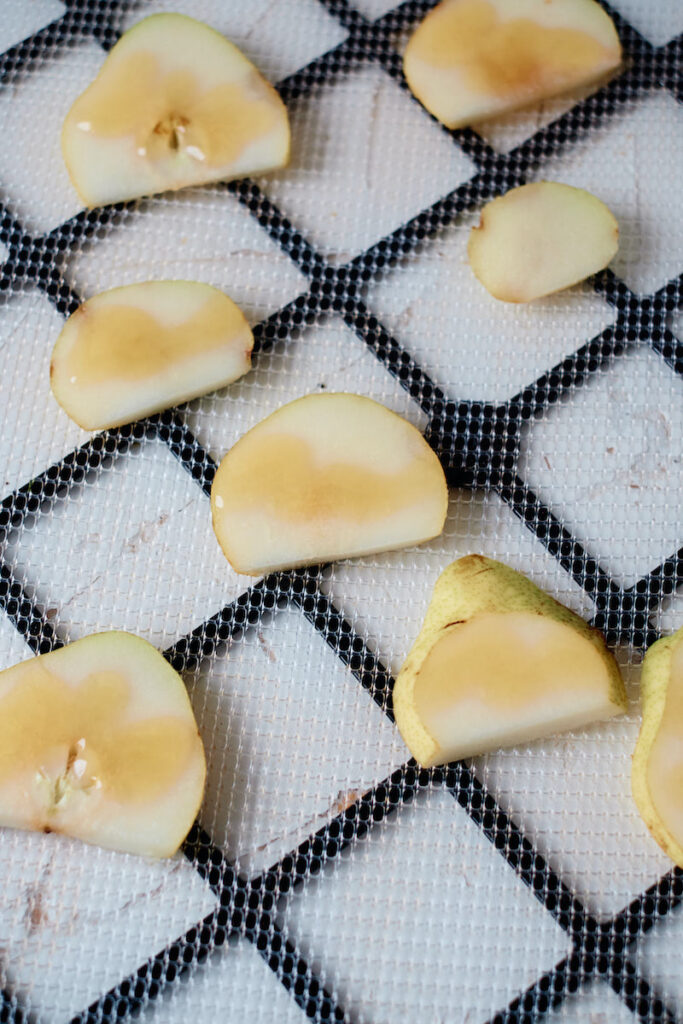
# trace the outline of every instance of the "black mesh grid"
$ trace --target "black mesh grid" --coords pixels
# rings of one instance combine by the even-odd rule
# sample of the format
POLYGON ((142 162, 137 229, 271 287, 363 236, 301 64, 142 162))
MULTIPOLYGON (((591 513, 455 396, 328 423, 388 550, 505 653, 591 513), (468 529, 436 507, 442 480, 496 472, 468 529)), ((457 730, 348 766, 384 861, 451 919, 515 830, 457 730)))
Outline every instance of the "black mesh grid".
MULTIPOLYGON (((329 264, 252 181, 225 185, 308 278, 308 291, 256 326, 254 358, 329 310, 337 313, 418 403, 429 419, 426 435, 443 464, 450 486, 494 490, 595 603, 592 623, 605 632, 609 644, 627 643, 643 650, 658 638, 648 616, 681 584, 683 547, 629 587, 620 586, 516 473, 520 436, 525 424, 637 344, 647 344, 675 374, 683 373, 683 348, 667 327, 667 317, 681 306, 680 276, 649 296, 636 295, 608 269, 595 277, 593 286, 614 308, 615 322, 503 404, 457 400, 429 377, 364 304, 367 282, 466 212, 527 179, 549 156, 568 149, 638 93, 664 88, 683 102, 682 36, 659 48, 652 45, 607 3, 603 3, 615 22, 627 56, 623 73, 511 152, 498 154, 471 129, 446 133, 478 165, 476 175, 342 267, 329 264)), ((317 1021, 348 1019, 297 950, 295 936, 285 934, 275 919, 275 904, 371 829, 378 829, 396 809, 426 787, 446 788, 571 939, 571 954, 491 1019, 497 1022, 536 1021, 595 976, 605 979, 639 1020, 675 1021, 674 1015, 635 967, 637 940, 682 900, 683 874, 676 867, 609 920, 599 920, 586 909, 465 763, 427 771, 409 761, 267 870, 248 878, 240 876, 199 824, 185 842, 184 853, 217 895, 221 907, 72 1019, 73 1023, 117 1021, 134 1012, 236 934, 249 939, 307 1016, 317 1021)), ((385 713, 392 717, 391 675, 322 590, 320 569, 274 574, 258 582, 164 653, 177 670, 193 669, 221 645, 233 641, 271 609, 288 605, 304 615, 385 713)), ((136 444, 158 437, 207 495, 217 466, 183 421, 183 411, 171 410, 144 421, 99 435, 4 498, 0 508, 2 536, 39 516, 94 471, 104 472, 136 444)), ((395 38, 434 5, 430 0, 409 0, 372 23, 344 0, 319 0, 349 33, 344 42, 286 79, 277 87, 286 103, 309 93, 351 66, 373 61, 405 88, 395 38)), ((123 222, 126 205, 79 214, 46 235, 30 235, 6 210, 1 211, 0 238, 10 253, 0 273, 0 290, 38 287, 64 316, 81 302, 60 274, 60 254, 102 228, 123 222)), ((0 76, 8 83, 19 69, 28 72, 75 35, 89 35, 107 49, 117 40, 116 20, 123 8, 145 9, 126 0, 67 0, 65 15, 0 57, 0 76)), ((64 639, 41 603, 14 578, 10 564, 0 562, 0 601, 8 616, 36 654, 59 647, 64 639)), ((5 991, 0 1002, 0 1021, 29 1020, 16 998, 5 991)))

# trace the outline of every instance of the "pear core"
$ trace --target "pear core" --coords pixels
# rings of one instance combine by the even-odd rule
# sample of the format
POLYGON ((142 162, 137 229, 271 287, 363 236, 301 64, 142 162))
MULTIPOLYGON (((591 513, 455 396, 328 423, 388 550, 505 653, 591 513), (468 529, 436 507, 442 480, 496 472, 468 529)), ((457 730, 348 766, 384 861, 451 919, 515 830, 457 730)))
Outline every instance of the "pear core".
POLYGON ((679 643, 674 649, 671 660, 670 677, 662 717, 650 751, 647 770, 647 783, 655 810, 679 847, 683 847, 683 644, 679 643))

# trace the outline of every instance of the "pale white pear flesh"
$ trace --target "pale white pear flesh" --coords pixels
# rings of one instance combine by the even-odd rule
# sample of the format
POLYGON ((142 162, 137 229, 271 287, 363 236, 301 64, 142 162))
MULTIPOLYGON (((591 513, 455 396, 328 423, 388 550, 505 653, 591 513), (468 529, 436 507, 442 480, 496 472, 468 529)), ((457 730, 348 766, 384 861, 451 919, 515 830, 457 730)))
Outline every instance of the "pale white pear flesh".
POLYGON ((154 857, 171 857, 189 831, 201 803, 206 771, 204 750, 183 681, 155 648, 140 638, 120 631, 92 635, 51 653, 37 657, 0 672, 0 824, 15 828, 61 833, 106 848, 154 857))
POLYGON ((86 430, 100 430, 125 424, 229 384, 250 370, 253 334, 238 306, 221 291, 203 283, 183 281, 153 281, 113 289, 90 298, 70 316, 54 345, 50 371, 51 388, 56 399, 69 416, 86 430))
POLYGON ((639 811, 657 843, 678 866, 683 868, 683 628, 676 633, 657 642, 646 652, 641 678, 642 724, 632 762, 632 791, 639 811))
POLYGON ((428 13, 409 40, 404 55, 404 72, 411 91, 437 119, 452 129, 467 126, 598 80, 621 63, 621 46, 612 20, 595 0, 445 0, 428 13))
POLYGON ((441 533, 446 516, 448 495, 444 472, 436 456, 416 428, 380 404, 362 396, 347 394, 314 394, 285 405, 249 431, 223 458, 212 486, 211 500, 214 531, 227 558, 237 572, 253 575, 419 544, 441 533))
POLYGON ((285 166, 289 156, 290 134, 287 111, 278 94, 236 46, 205 24, 180 14, 152 14, 127 31, 109 53, 96 80, 76 99, 65 120, 62 132, 62 153, 72 181, 82 200, 91 207, 199 184, 242 177, 285 166))
POLYGON ((618 250, 619 230, 615 217, 603 202, 587 191, 558 183, 543 181, 518 187, 493 200, 482 209, 480 223, 471 230, 468 246, 469 263, 476 277, 495 298, 512 303, 527 302, 569 287, 606 267, 618 250))
POLYGON ((497 561, 471 554, 451 564, 438 578, 423 627, 398 676, 393 693, 394 719, 411 753, 423 767, 442 764, 576 728, 623 713, 626 708, 626 696, 620 672, 601 635, 519 573, 497 561))

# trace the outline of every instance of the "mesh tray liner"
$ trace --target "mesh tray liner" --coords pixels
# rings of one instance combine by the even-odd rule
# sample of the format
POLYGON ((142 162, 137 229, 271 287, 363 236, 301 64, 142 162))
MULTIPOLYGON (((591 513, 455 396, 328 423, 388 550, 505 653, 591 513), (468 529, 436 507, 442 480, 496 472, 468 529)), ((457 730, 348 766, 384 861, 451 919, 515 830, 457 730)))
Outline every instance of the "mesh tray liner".
POLYGON ((629 796, 630 757, 639 725, 638 667, 647 645, 683 623, 679 510, 683 496, 683 348, 678 340, 683 206, 679 181, 683 154, 682 7, 676 0, 617 0, 610 8, 625 48, 625 69, 602 87, 493 122, 481 132, 442 130, 405 90, 399 56, 406 36, 431 2, 378 0, 151 0, 0 0, 1 223, 0 312, 1 478, 0 667, 99 629, 127 628, 152 640, 184 675, 206 745, 210 776, 199 820, 177 858, 158 864, 40 835, 0 830, 1 1021, 252 1021, 459 1022, 560 1020, 577 1024, 683 1020, 681 875, 650 839, 629 796), (435 578, 448 561, 478 550, 515 566, 605 631, 624 669, 633 703, 626 718, 432 772, 415 769, 391 721, 391 682, 420 624, 435 578), (288 399, 322 389, 368 393, 422 428, 447 470, 452 498, 444 535, 417 549, 271 576, 248 587, 223 561, 211 532, 207 497, 217 460, 245 430, 288 399), (152 10, 176 9, 207 20, 239 44, 278 87, 290 110, 294 141, 292 166, 281 174, 83 213, 67 180, 58 149, 60 121, 121 31, 152 10), (48 393, 48 355, 65 316, 99 289, 155 277, 189 277, 220 285, 240 303, 256 328, 255 368, 235 386, 129 427, 89 437, 69 422, 48 393), (619 218, 623 243, 612 268, 582 286, 524 309, 493 302, 474 281, 465 259, 466 236, 484 201, 514 185, 543 177, 588 187, 607 201, 619 218))

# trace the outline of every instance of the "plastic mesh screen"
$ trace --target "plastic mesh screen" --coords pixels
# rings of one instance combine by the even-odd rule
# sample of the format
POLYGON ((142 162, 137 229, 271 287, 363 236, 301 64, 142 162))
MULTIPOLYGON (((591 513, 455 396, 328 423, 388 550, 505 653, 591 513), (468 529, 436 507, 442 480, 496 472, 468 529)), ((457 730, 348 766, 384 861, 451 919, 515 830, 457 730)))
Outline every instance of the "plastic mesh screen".
POLYGON ((0 0, 0 230, 1 562, 0 668, 101 628, 126 628, 150 639, 184 675, 206 747, 210 775, 199 820, 177 858, 157 864, 48 836, 0 830, 0 1022, 113 1022, 137 1014, 143 1021, 382 1022, 670 1022, 683 1018, 680 946, 683 878, 650 838, 630 797, 630 758, 639 724, 638 675, 643 652, 660 634, 680 627, 683 386, 680 163, 683 156, 683 15, 677 0, 618 0, 610 7, 625 48, 624 68, 609 82, 473 130, 446 132, 410 97, 401 75, 400 49, 430 0, 252 0, 152 0, 0 0), (512 564, 604 631, 626 674, 632 709, 620 720, 431 772, 416 769, 391 722, 391 683, 419 627, 435 580, 448 562, 475 550, 512 564), (452 495, 444 534, 422 547, 269 577, 247 587, 222 558, 210 527, 208 493, 218 460, 244 431, 287 400, 318 390, 353 391, 376 398, 421 428, 446 468, 452 495), (155 10, 179 10, 206 20, 240 45, 282 92, 293 126, 293 165, 277 175, 86 212, 81 211, 58 152, 60 122, 122 31, 155 10), (254 324, 257 342, 253 372, 234 386, 145 421, 90 437, 71 424, 50 395, 46 366, 65 315, 101 289, 157 277, 189 277, 223 287, 254 324), (620 220, 622 245, 612 269, 571 290, 523 309, 496 303, 483 292, 466 265, 466 235, 485 201, 515 185, 541 177, 582 185, 605 199, 620 220))

